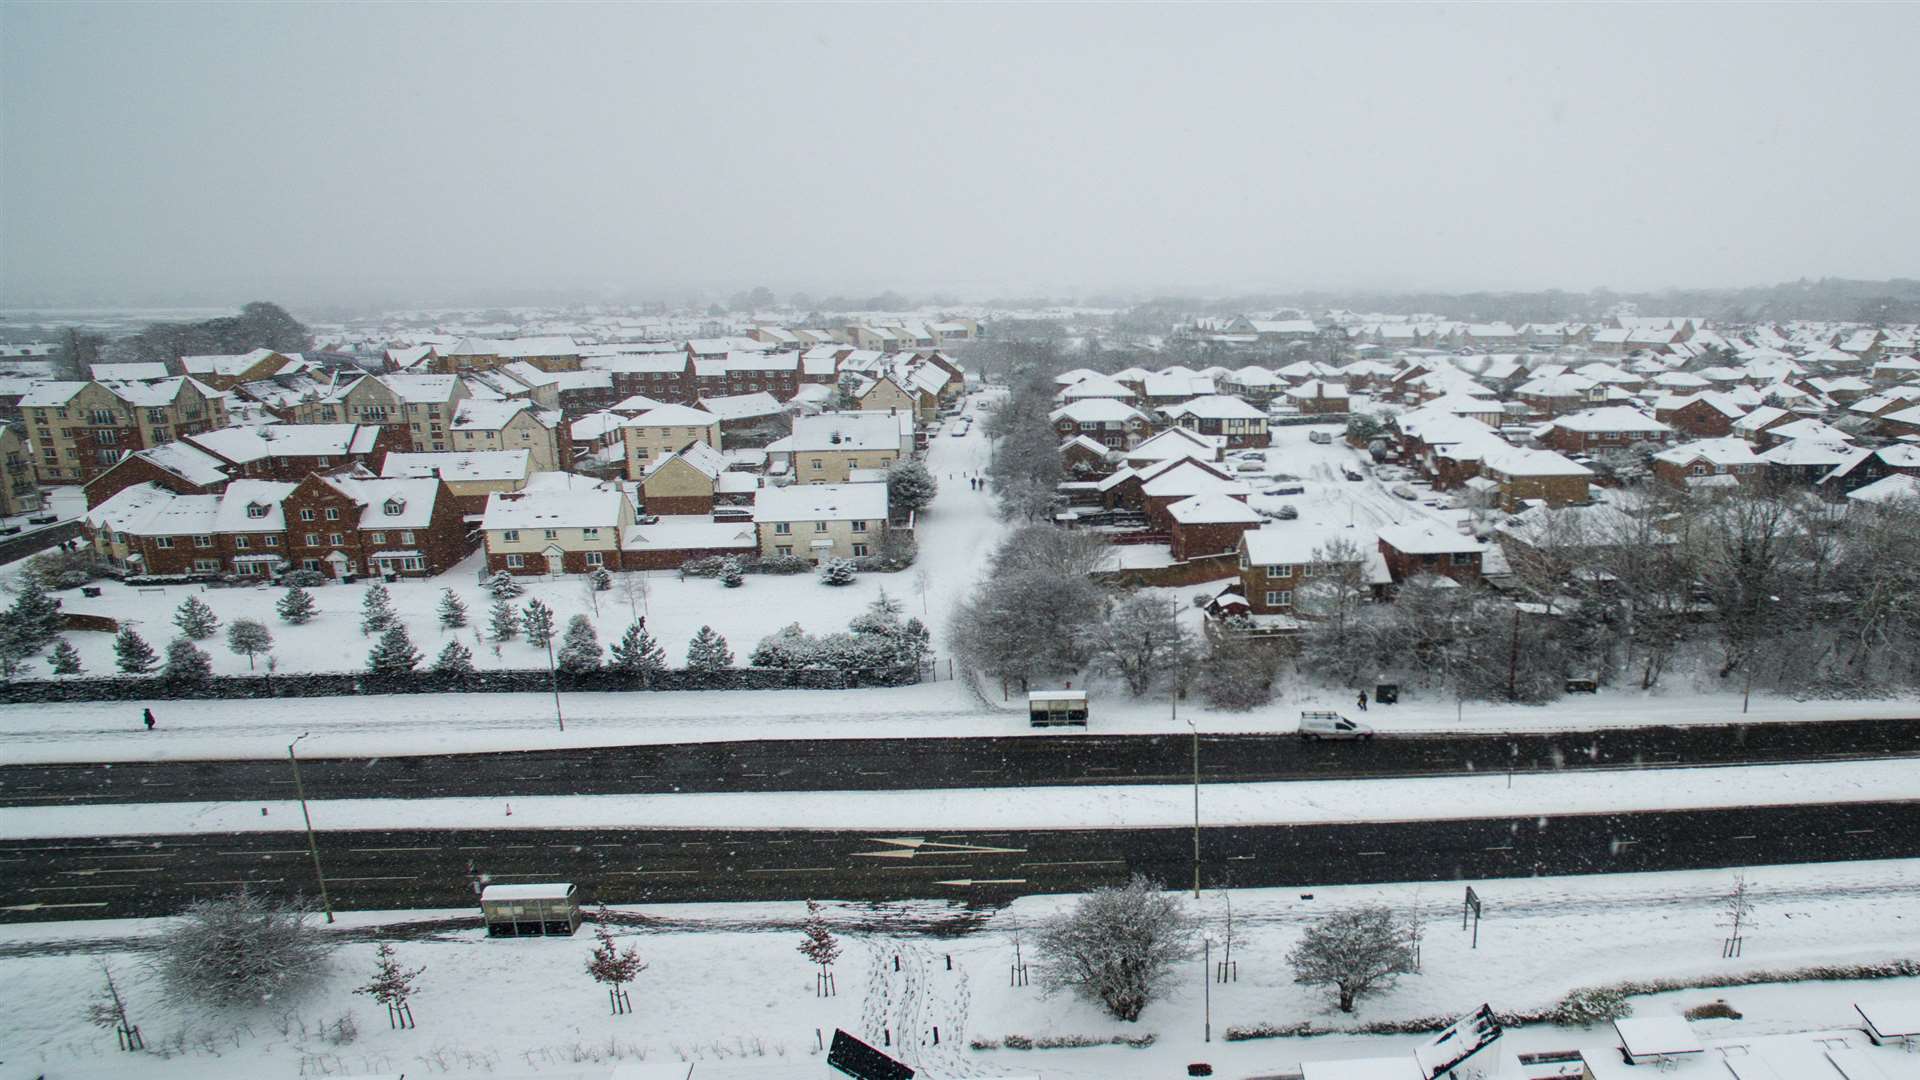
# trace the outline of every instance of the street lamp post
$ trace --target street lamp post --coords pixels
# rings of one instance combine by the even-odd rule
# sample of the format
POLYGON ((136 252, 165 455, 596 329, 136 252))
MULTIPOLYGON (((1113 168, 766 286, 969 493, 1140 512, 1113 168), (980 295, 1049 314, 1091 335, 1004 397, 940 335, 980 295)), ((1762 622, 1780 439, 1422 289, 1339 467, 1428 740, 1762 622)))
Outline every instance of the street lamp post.
POLYGON ((1201 885, 1200 835, 1200 792, 1199 739, 1197 725, 1190 719, 1186 721, 1192 733, 1193 792, 1194 810, 1193 845, 1193 877, 1194 899, 1199 900, 1201 885))
POLYGON ((294 747, 298 742, 308 737, 310 733, 303 733, 287 745, 298 799, 301 804, 308 846, 315 870, 326 921, 330 923, 335 921, 317 847, 317 843, 306 799, 294 747))
POLYGON ((556 720, 560 731, 564 733, 564 721, 561 710, 561 703, 557 680, 557 671, 552 643, 552 627, 549 625, 546 646, 549 663, 550 682, 555 704, 556 720))

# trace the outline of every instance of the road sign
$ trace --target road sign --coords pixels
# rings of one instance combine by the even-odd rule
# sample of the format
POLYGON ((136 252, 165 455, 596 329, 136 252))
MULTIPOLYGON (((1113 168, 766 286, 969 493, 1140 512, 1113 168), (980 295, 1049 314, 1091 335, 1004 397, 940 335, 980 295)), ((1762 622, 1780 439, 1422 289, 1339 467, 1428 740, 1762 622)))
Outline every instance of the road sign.
POLYGON ((1471 947, 1477 950, 1478 925, 1481 918, 1482 910, 1481 901, 1472 886, 1466 886, 1463 908, 1463 930, 1468 929, 1468 918, 1470 913, 1472 920, 1472 929, 1473 933, 1471 947))
POLYGON ((829 1050, 827 1062, 830 1067, 857 1080, 911 1080, 915 1075, 914 1069, 891 1058, 841 1029, 837 1029, 829 1050))

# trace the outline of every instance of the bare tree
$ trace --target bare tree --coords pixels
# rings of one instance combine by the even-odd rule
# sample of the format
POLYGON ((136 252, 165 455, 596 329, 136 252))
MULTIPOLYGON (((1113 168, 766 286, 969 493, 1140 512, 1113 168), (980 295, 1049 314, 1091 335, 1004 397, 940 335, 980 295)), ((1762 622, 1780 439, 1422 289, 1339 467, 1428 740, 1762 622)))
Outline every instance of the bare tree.
POLYGON ((138 1027, 130 1021, 126 999, 119 987, 110 964, 103 959, 98 962, 102 977, 102 985, 85 1009, 85 1019, 94 1026, 115 1031, 118 1048, 127 1051, 144 1049, 144 1042, 138 1027))
POLYGON ((1184 665, 1194 646, 1191 637, 1179 622, 1179 608, 1172 599, 1151 593, 1137 593, 1122 600, 1092 630, 1089 638, 1093 661, 1104 670, 1122 678, 1136 698, 1147 692, 1160 674, 1184 665))
POLYGON ((154 963, 163 982, 178 995, 198 1003, 221 1006, 257 1003, 303 990, 322 972, 332 946, 311 923, 309 908, 302 903, 278 903, 244 888, 226 896, 196 901, 162 933, 154 963))
POLYGON ((1744 933, 1755 925, 1754 914, 1755 909, 1751 897, 1750 886, 1744 873, 1736 873, 1729 891, 1722 896, 1720 907, 1721 918, 1719 924, 1729 932, 1723 942, 1722 958, 1731 958, 1741 956, 1743 949, 1744 933))
POLYGON ((1391 987, 1400 974, 1414 971, 1414 951, 1407 934, 1390 909, 1384 906, 1364 906, 1337 912, 1314 923, 1287 956, 1298 984, 1331 986, 1336 990, 1341 1011, 1352 1013, 1357 999, 1369 993, 1391 987))
POLYGON ((611 916, 603 903, 596 913, 594 931, 597 944, 586 965, 587 970, 593 979, 607 987, 612 1015, 631 1014, 632 1006, 625 987, 649 967, 640 957, 636 946, 630 945, 623 951, 618 948, 610 928, 611 916))
POLYGON ((1135 875, 1126 886, 1097 889, 1083 897, 1072 911, 1053 918, 1041 929, 1036 944, 1043 986, 1049 992, 1067 990, 1103 1006, 1115 1018, 1133 1022, 1162 989, 1174 964, 1195 954, 1195 923, 1179 898, 1143 876, 1135 875))

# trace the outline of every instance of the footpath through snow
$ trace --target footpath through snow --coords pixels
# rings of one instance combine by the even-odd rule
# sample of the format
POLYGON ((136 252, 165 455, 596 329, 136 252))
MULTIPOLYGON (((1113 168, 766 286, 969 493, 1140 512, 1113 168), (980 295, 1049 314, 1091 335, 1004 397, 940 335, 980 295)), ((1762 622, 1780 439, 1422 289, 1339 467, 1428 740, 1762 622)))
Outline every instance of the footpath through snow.
MULTIPOLYGON (((537 797, 518 799, 482 798, 324 800, 309 802, 315 826, 323 829, 790 828, 798 821, 820 830, 1164 828, 1193 822, 1192 789, 1177 785, 1030 788, 1011 798, 1005 789, 692 793, 537 797)), ((1432 777, 1427 778, 1210 784, 1203 786, 1201 816, 1207 825, 1327 824, 1901 800, 1920 798, 1920 768, 1908 759, 1789 765, 1432 777)), ((297 803, 263 804, 279 812, 261 816, 262 803, 182 803, 0 808, 0 837, 23 839, 89 836, 289 831, 301 821, 297 803)))

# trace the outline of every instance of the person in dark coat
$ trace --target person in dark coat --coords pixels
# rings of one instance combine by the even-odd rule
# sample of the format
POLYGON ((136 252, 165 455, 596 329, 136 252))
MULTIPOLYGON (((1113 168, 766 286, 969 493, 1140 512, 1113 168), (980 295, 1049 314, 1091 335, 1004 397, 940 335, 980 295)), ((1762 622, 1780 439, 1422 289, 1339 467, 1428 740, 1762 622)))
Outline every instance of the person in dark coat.
POLYGON ((1358 707, 1360 711, 1367 711, 1368 705, 1368 695, 1363 689, 1358 696, 1358 707))
POLYGON ((150 708, 143 709, 143 718, 146 729, 150 731, 154 729, 156 721, 153 713, 150 708))

